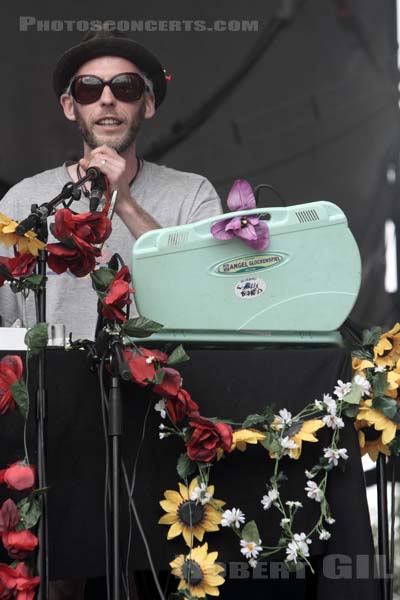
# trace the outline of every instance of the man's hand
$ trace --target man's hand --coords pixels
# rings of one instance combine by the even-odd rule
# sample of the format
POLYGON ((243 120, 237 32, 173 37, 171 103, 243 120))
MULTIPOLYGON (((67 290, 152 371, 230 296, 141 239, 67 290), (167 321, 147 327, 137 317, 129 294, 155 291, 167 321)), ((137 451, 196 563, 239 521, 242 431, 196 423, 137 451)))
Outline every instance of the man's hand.
POLYGON ((118 191, 115 213, 123 220, 133 236, 137 239, 144 233, 148 231, 160 228, 160 225, 143 209, 139 205, 135 199, 131 195, 129 183, 135 176, 139 167, 139 163, 133 160, 133 165, 129 163, 113 149, 105 145, 103 145, 91 151, 88 159, 82 158, 79 162, 80 166, 86 170, 90 167, 96 167, 107 177, 111 192, 118 191))
POLYGON ((135 175, 138 165, 136 164, 128 166, 126 160, 113 149, 105 145, 103 145, 91 151, 89 159, 82 158, 79 162, 80 166, 86 170, 90 167, 96 167, 107 177, 111 192, 118 191, 118 203, 124 202, 131 197, 130 194, 129 183, 135 175))

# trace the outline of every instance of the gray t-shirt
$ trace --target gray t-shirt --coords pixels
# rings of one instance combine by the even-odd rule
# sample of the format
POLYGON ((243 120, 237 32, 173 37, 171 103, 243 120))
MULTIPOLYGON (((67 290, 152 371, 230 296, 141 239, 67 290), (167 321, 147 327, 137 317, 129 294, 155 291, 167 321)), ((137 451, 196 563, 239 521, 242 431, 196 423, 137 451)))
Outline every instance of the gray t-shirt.
MULTIPOLYGON (((131 193, 141 207, 145 210, 163 227, 179 225, 193 222, 222 213, 221 203, 215 190, 208 180, 198 175, 179 171, 152 163, 143 161, 141 170, 131 187, 131 193)), ((48 270, 46 322, 53 323, 65 323, 67 336, 71 331, 74 339, 81 338, 93 339, 97 317, 97 297, 91 286, 91 280, 89 275, 83 278, 77 278, 69 272, 59 275, 48 270)), ((31 203, 41 204, 54 198, 70 179, 66 166, 64 165, 23 180, 12 188, 0 202, 0 212, 19 222, 29 214, 31 203)), ((3 325, 10 326, 19 318, 23 326, 30 327, 36 322, 33 293, 24 301, 21 294, 14 294, 7 284, 0 288, 0 314, 3 319, 3 325)), ((131 262, 131 251, 135 240, 123 221, 115 214, 112 221, 112 234, 103 247, 102 255, 97 263, 106 265, 113 253, 118 252, 129 267, 131 262)), ((82 199, 71 206, 74 212, 80 213, 89 211, 88 199, 82 195, 82 199)), ((6 255, 7 251, 4 246, 0 246, 0 255, 6 255)), ((49 233, 49 242, 57 241, 49 233)))

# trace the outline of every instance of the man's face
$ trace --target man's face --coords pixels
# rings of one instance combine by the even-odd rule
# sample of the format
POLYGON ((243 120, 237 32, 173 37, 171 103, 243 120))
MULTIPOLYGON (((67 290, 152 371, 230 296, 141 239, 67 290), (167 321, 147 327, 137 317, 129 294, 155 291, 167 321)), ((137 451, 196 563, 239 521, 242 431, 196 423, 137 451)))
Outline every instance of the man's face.
MULTIPOLYGON (((105 86, 100 99, 91 104, 83 105, 74 101, 71 96, 64 93, 60 100, 66 116, 69 120, 76 121, 78 127, 87 146, 92 149, 105 144, 114 149, 120 154, 124 152, 134 144, 142 123, 146 119, 152 117, 154 113, 154 99, 152 95, 146 94, 140 99, 132 103, 122 102, 115 98, 109 86, 105 86)), ((128 60, 118 57, 106 56, 91 60, 82 65, 74 77, 81 75, 95 75, 104 80, 109 80, 114 76, 121 73, 140 73, 136 66, 128 60)))

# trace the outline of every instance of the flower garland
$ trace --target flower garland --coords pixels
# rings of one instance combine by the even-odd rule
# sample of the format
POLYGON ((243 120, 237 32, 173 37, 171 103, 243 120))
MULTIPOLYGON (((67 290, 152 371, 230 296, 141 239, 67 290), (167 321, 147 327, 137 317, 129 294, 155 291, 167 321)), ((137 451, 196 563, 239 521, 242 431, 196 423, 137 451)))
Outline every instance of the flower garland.
MULTIPOLYGON (((126 266, 118 270, 107 267, 94 268, 99 247, 110 234, 111 228, 103 213, 75 215, 66 208, 56 212, 53 233, 60 243, 47 245, 50 268, 59 273, 69 270, 80 278, 90 272, 106 331, 123 342, 133 382, 142 387, 150 386, 158 399, 154 407, 160 414, 159 439, 177 435, 185 448, 176 462, 180 480, 176 490, 166 490, 160 504, 163 514, 159 520, 160 525, 168 526, 167 539, 181 537, 189 549, 170 562, 171 571, 179 580, 176 598, 202 598, 219 595, 219 587, 224 584, 223 569, 217 562, 218 552, 210 549, 203 536, 228 528, 238 541, 238 550, 255 569, 258 560, 284 551, 287 568, 292 569, 303 563, 309 564, 310 546, 316 535, 320 540, 329 540, 334 522, 326 495, 327 483, 331 471, 348 460, 348 451, 340 445, 340 432, 344 425, 343 416, 353 419, 358 433, 362 453, 368 453, 375 461, 379 453, 400 455, 400 416, 398 395, 400 382, 400 323, 384 334, 377 328, 364 332, 362 341, 353 353, 354 378, 351 382, 338 381, 335 389, 309 404, 294 416, 284 407, 276 413, 267 405, 262 413, 247 416, 242 423, 232 424, 229 419, 206 418, 183 384, 182 378, 175 365, 189 358, 180 345, 171 354, 137 345, 131 338, 145 337, 161 329, 161 325, 142 317, 129 320, 126 308, 131 302, 130 274, 126 266), (241 509, 215 497, 215 487, 210 479, 213 463, 259 444, 274 463, 274 471, 260 500, 263 509, 278 511, 281 534, 275 545, 264 546, 255 520, 249 520, 241 509), (320 454, 318 462, 305 471, 304 489, 309 500, 319 505, 319 515, 308 531, 298 531, 295 517, 303 504, 296 499, 284 501, 282 491, 286 479, 282 466, 283 461, 300 459, 304 443, 318 443, 318 432, 324 428, 330 431, 330 439, 320 454)), ((0 241, 17 245, 16 259, 0 259, 0 286, 6 281, 27 292, 40 282, 33 280, 32 260, 19 253, 21 244, 31 252, 38 250, 38 242, 32 234, 24 244, 15 239, 15 223, 0 215, 0 241)), ((16 545, 15 533, 23 530, 24 553, 35 543, 28 531, 38 521, 33 519, 34 498, 31 493, 28 509, 18 505, 19 521, 10 500, 0 510, 0 534, 12 557, 22 549, 16 545)), ((265 247, 268 242, 268 228, 250 219, 239 223, 224 220, 214 228, 213 234, 220 239, 230 239, 235 234, 255 248, 265 247)), ((0 396, 0 414, 26 404, 26 391, 21 383, 22 371, 13 357, 8 357, 2 369, 13 362, 15 370, 7 374, 9 385, 0 396)), ((245 182, 238 181, 232 189, 229 206, 234 210, 255 207, 245 182)), ((34 471, 25 460, 0 472, 0 481, 10 485, 16 473, 24 476, 25 485, 34 486, 26 470, 34 471)), ((0 588, 27 576, 26 566, 20 562, 16 568, 0 565, 0 588)), ((43 323, 28 332, 29 348, 44 346, 43 323)), ((19 583, 15 583, 12 593, 17 597, 19 583)), ((34 587, 39 578, 29 578, 34 587)))

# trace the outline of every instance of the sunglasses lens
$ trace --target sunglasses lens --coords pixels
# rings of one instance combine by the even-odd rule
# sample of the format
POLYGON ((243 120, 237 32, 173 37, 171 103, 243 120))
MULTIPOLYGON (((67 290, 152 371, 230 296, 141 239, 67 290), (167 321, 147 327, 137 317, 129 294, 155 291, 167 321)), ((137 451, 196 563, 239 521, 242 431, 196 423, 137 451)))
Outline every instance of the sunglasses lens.
POLYGON ((141 98, 145 89, 145 83, 142 77, 135 73, 129 73, 117 75, 111 80, 110 85, 112 92, 116 99, 123 102, 133 102, 141 98))
POLYGON ((71 86, 71 93, 76 102, 83 104, 89 104, 98 100, 101 96, 104 86, 101 79, 93 76, 83 76, 75 79, 71 86))

